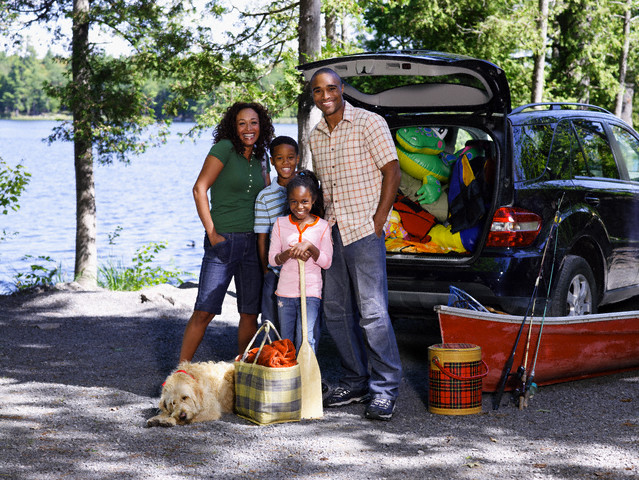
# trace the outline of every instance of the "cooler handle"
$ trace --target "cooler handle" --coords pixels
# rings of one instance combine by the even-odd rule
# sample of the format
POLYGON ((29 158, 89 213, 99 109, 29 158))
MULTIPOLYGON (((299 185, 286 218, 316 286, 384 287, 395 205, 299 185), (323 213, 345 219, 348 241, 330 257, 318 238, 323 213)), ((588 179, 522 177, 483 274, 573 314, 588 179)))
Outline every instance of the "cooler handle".
POLYGON ((446 370, 441 364, 437 356, 432 357, 432 362, 446 375, 451 378, 461 381, 473 380, 480 379, 486 376, 489 372, 488 366, 484 360, 481 360, 481 362, 484 367, 486 371, 484 373, 469 377, 462 377, 446 370))

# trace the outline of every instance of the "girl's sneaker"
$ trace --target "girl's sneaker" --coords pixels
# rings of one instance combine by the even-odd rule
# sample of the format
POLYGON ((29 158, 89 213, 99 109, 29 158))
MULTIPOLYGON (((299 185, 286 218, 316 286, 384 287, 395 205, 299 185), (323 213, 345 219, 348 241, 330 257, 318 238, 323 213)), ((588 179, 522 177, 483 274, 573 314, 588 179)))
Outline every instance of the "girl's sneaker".
POLYGON ((337 387, 323 402, 323 406, 328 408, 331 407, 337 407, 347 405, 353 403, 363 403, 369 400, 370 396, 368 390, 354 391, 341 387, 337 387))

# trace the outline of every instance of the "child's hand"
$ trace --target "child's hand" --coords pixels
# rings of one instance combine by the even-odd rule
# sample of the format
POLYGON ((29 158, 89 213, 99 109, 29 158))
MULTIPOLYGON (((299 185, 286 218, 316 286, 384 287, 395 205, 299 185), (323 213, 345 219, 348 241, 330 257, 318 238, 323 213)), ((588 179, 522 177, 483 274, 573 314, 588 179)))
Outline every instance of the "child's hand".
POLYGON ((298 259, 305 261, 312 257, 314 245, 310 242, 306 240, 299 243, 292 243, 289 250, 291 258, 298 259))

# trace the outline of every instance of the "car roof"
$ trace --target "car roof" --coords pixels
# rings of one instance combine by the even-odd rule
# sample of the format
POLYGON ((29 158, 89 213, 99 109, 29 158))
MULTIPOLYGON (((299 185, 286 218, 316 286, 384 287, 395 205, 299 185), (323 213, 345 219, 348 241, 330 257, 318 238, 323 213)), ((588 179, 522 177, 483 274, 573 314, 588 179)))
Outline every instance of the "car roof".
POLYGON ((344 95, 352 104, 382 113, 426 113, 451 111, 460 112, 509 114, 511 107, 510 91, 504 71, 490 62, 461 55, 421 50, 399 50, 356 54, 317 61, 297 66, 308 82, 316 71, 322 68, 330 68, 340 75, 345 82, 344 95), (375 82, 372 77, 378 77, 375 82))
POLYGON ((562 102, 545 102, 523 105, 513 110, 509 116, 510 121, 516 125, 531 123, 553 123, 558 121, 563 118, 587 117, 618 121, 618 123, 623 123, 623 121, 604 108, 589 104, 582 103, 562 102))

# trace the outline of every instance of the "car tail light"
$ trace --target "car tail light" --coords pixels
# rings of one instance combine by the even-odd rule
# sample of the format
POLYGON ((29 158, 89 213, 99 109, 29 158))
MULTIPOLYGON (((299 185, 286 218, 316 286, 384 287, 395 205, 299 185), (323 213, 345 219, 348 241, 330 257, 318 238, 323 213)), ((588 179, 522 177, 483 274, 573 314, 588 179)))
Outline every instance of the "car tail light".
POLYGON ((541 228, 542 222, 541 217, 534 213, 519 208, 511 207, 501 207, 495 213, 493 217, 490 232, 487 239, 486 246, 495 247, 525 247, 531 245, 537 236, 541 228))

